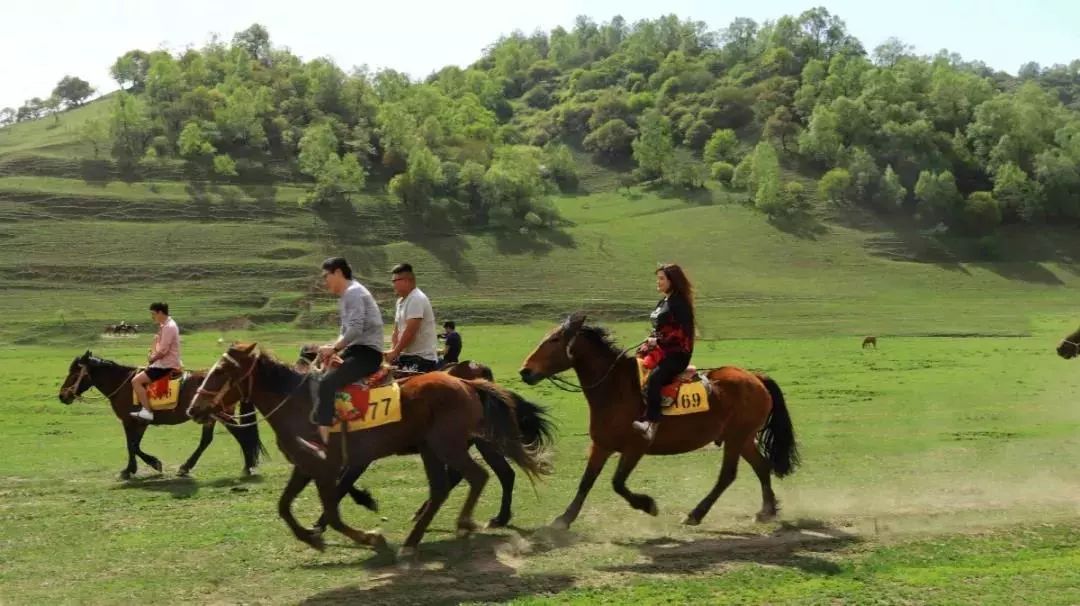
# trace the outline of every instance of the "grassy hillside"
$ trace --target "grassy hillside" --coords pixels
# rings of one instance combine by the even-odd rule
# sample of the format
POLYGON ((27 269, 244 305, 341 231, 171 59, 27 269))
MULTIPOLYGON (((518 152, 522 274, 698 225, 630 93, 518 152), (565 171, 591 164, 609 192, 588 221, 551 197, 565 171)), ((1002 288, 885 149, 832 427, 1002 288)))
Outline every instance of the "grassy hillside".
POLYGON ((0 338, 25 342, 70 336, 80 339, 110 322, 143 320, 149 299, 168 299, 187 328, 283 323, 304 326, 332 321, 333 303, 317 286, 317 264, 328 254, 345 254, 388 309, 392 299, 386 274, 395 262, 410 261, 418 268, 422 287, 433 297, 440 317, 472 322, 503 322, 556 317, 579 307, 614 318, 638 318, 655 298, 650 271, 659 260, 685 263, 697 282, 706 338, 831 334, 1011 334, 1025 332, 1030 315, 1071 310, 1079 250, 1071 229, 1015 230, 1004 234, 996 262, 974 261, 986 255, 973 241, 933 239, 904 224, 889 224, 868 215, 836 222, 822 215, 816 223, 794 227, 774 225, 737 195, 716 187, 690 200, 644 189, 615 190, 613 172, 583 162, 584 194, 559 196, 554 201, 565 225, 528 231, 459 233, 434 221, 419 225, 403 216, 400 205, 377 192, 354 199, 353 205, 313 210, 299 205, 305 184, 236 184, 167 180, 125 182, 118 179, 88 179, 70 171, 88 158, 71 133, 104 104, 100 101, 60 116, 0 129, 0 166, 39 166, 0 178, 0 338))

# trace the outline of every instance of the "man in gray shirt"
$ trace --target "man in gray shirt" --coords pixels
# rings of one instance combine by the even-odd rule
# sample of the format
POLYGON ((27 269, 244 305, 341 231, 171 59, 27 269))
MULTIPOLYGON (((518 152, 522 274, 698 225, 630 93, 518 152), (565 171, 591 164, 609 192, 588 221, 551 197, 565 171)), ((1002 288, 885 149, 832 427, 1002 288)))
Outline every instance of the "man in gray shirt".
POLYGON ((324 366, 336 353, 344 360, 340 366, 327 372, 318 379, 314 374, 310 379, 313 383, 312 393, 315 397, 314 419, 319 428, 322 445, 298 437, 300 442, 325 459, 325 446, 328 442, 330 427, 333 423, 335 393, 347 385, 365 378, 378 370, 383 362, 382 346, 383 338, 381 313, 374 298, 366 288, 353 278, 351 268, 344 258, 334 257, 326 260, 322 265, 322 275, 328 290, 339 296, 340 334, 334 343, 319 347, 318 356, 324 366))
POLYGON ((395 321, 392 339, 392 348, 385 356, 392 365, 395 361, 401 369, 416 372, 428 372, 436 370, 438 366, 438 348, 434 314, 429 299, 416 285, 416 279, 411 264, 403 263, 392 268, 392 283, 398 298, 395 310, 395 321))

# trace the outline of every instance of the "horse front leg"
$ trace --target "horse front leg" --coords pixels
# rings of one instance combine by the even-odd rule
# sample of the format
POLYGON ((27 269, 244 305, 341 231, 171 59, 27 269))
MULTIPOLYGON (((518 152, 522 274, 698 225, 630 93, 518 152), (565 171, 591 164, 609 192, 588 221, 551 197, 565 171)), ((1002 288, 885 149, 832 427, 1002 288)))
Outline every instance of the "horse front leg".
MULTIPOLYGON (((352 465, 345 468, 339 477, 336 488, 336 501, 339 505, 346 495, 351 495, 356 503, 365 507, 372 511, 377 511, 377 504, 368 491, 354 488, 356 482, 366 470, 368 465, 352 465)), ((320 532, 324 532, 328 525, 325 510, 315 523, 313 528, 320 532)))
POLYGON ((135 446, 135 432, 137 428, 134 423, 124 420, 122 424, 125 434, 125 439, 128 457, 128 462, 126 467, 122 469, 119 475, 120 479, 127 480, 134 476, 137 470, 137 464, 135 456, 136 447, 135 446))
POLYGON ((325 547, 321 532, 304 528, 297 520, 293 514, 291 508, 292 503, 313 478, 300 471, 298 467, 294 466, 290 477, 282 493, 279 498, 278 507, 279 516, 283 519, 298 540, 306 543, 321 552, 325 547))
POLYGON ((139 422, 134 428, 134 438, 133 443, 135 454, 148 465, 154 469, 160 474, 163 470, 163 466, 160 460, 156 457, 141 450, 141 440, 143 439, 147 425, 139 422))
POLYGON ((179 469, 177 475, 181 477, 186 477, 195 466, 203 453, 213 440, 214 423, 210 423, 202 426, 200 441, 196 449, 179 469))
POLYGON ((658 508, 654 499, 648 495, 635 493, 629 490, 626 485, 626 481, 644 454, 643 450, 628 452, 623 452, 620 457, 618 465, 612 480, 613 490, 625 499, 633 508, 647 513, 652 516, 658 516, 658 508))
POLYGON ((385 539, 380 533, 360 531, 345 524, 341 517, 338 505, 339 499, 337 491, 337 483, 334 475, 328 474, 315 479, 327 524, 332 528, 348 537, 356 543, 372 547, 377 553, 389 553, 389 548, 385 539))
POLYGON ((565 530, 575 521, 588 494, 608 459, 613 451, 599 447, 594 441, 591 446, 588 460, 575 497, 563 514, 558 517, 553 521, 552 526, 565 530))

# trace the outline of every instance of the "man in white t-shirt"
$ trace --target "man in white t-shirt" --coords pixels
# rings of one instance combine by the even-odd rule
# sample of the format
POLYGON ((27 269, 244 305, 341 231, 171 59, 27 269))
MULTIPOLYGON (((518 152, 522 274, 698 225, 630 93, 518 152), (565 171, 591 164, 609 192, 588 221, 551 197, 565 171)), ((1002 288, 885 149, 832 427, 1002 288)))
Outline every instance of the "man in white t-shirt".
POLYGON ((392 271, 392 282, 395 292, 398 296, 395 311, 394 329, 391 341, 392 349, 385 354, 386 360, 391 364, 397 363, 399 369, 420 372, 428 372, 436 370, 438 365, 438 349, 435 320, 431 304, 428 298, 416 285, 416 279, 411 264, 403 263, 394 267, 392 271))

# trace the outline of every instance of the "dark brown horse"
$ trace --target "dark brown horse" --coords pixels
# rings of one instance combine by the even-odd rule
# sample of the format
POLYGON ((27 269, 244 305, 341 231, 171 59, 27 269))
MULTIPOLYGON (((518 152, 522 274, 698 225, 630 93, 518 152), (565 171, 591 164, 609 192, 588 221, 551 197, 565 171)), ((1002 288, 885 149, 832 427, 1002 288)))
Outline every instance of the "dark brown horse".
MULTIPOLYGON (((506 458, 492 445, 482 440, 472 440, 470 445, 475 445, 479 453, 495 474, 500 484, 502 492, 499 512, 486 524, 490 528, 506 527, 512 518, 513 491, 516 480, 516 474, 506 458)), ((554 428, 545 408, 510 392, 515 401, 515 407, 524 443, 536 444, 540 448, 548 448, 553 440, 554 428)), ((350 465, 343 468, 337 489, 338 501, 342 500, 348 495, 358 504, 372 511, 378 511, 377 503, 368 489, 355 489, 355 484, 366 471, 365 467, 350 465)), ((492 370, 484 364, 466 360, 441 366, 440 371, 465 380, 475 379, 494 381, 492 370)), ((316 354, 316 347, 304 347, 297 366, 313 361, 316 354)), ((464 479, 457 471, 447 467, 450 491, 464 479)), ((325 530, 327 525, 324 514, 315 522, 315 528, 325 530)), ((429 503, 425 502, 414 514, 413 520, 417 520, 429 503)), ((396 378, 407 378, 416 373, 395 373, 396 378)))
MULTIPOLYGON (((155 411, 154 420, 150 423, 130 417, 130 412, 137 410, 134 402, 131 381, 137 369, 94 357, 89 350, 73 360, 59 392, 60 402, 70 404, 79 396, 94 386, 110 400, 113 412, 124 428, 128 454, 128 464, 120 473, 121 479, 128 479, 137 472, 136 456, 160 473, 164 467, 159 459, 141 450, 141 442, 148 425, 174 425, 191 421, 185 412, 204 374, 195 371, 183 385, 177 407, 171 410, 155 411)), ((243 475, 252 475, 259 462, 260 454, 267 454, 259 439, 258 428, 254 426, 237 428, 227 426, 228 431, 234 436, 242 448, 244 457, 243 475)), ((202 454, 213 440, 214 424, 203 426, 200 444, 178 471, 178 475, 185 476, 194 468, 202 454)), ((233 391, 231 401, 239 400, 239 391, 233 391)), ((241 411, 253 410, 250 404, 242 404, 241 411)))
POLYGON ((757 518, 764 521, 775 516, 779 506, 770 484, 770 472, 782 478, 792 472, 799 462, 792 425, 780 387, 770 378, 727 366, 707 373, 710 389, 708 411, 676 416, 664 416, 651 445, 631 425, 643 412, 643 399, 636 360, 616 347, 604 329, 585 325, 585 315, 578 312, 548 334, 524 362, 519 374, 530 386, 571 368, 576 372, 589 407, 589 432, 592 442, 588 461, 575 498, 553 525, 566 528, 576 520, 585 499, 608 458, 615 452, 622 454, 612 481, 614 490, 634 508, 656 516, 659 509, 651 496, 631 492, 625 481, 643 456, 685 453, 713 443, 723 447, 721 471, 715 486, 685 518, 684 523, 697 526, 735 477, 740 455, 752 466, 762 485, 763 504, 757 518))
POLYGON ((469 484, 469 492, 457 521, 458 535, 466 535, 477 528, 471 516, 489 475, 468 455, 469 439, 480 438, 490 443, 532 477, 548 473, 536 445, 523 444, 512 398, 504 390, 485 380, 464 380, 439 372, 428 373, 401 382, 401 421, 359 431, 332 433, 324 460, 299 443, 297 437, 318 440, 316 428, 309 419, 312 408, 308 389, 301 389, 307 376, 255 350, 255 345, 234 344, 210 370, 188 412, 197 419, 207 420, 219 412, 222 391, 238 385, 276 433, 278 447, 295 467, 278 503, 279 514, 298 539, 320 550, 324 546, 321 532, 302 527, 291 512, 291 502, 314 479, 328 525, 359 543, 384 551, 387 545, 381 534, 358 531, 344 524, 340 516, 336 488, 339 472, 344 465, 366 466, 378 459, 393 455, 419 452, 427 475, 430 504, 416 522, 402 548, 402 556, 415 554, 416 546, 448 495, 447 465, 458 471, 469 484))
POLYGON ((1059 344, 1056 351, 1061 358, 1068 360, 1080 355, 1080 329, 1077 330, 1065 337, 1059 344))

